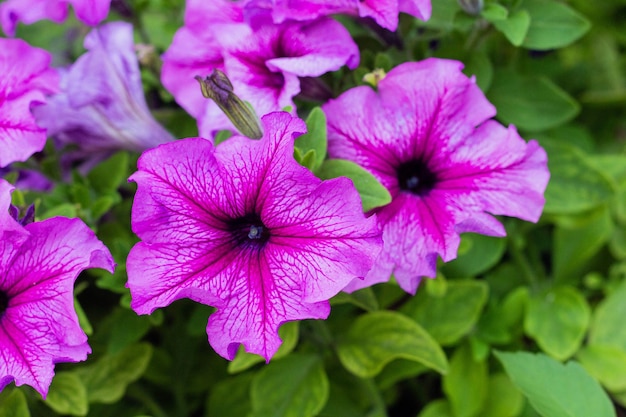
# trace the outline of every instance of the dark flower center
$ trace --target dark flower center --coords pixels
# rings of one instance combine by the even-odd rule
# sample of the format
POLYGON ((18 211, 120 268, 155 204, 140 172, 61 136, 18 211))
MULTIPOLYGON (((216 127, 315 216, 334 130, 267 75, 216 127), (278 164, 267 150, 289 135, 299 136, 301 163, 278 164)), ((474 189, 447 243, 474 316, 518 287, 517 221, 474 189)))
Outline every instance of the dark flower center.
POLYGON ((233 239, 238 246, 247 247, 254 247, 261 248, 268 242, 270 235, 270 231, 263 223, 259 215, 255 213, 252 213, 229 221, 227 225, 229 230, 232 235, 233 239))
POLYGON ((397 176, 400 189, 421 196, 428 194, 435 186, 437 182, 437 177, 421 159, 414 159, 400 165, 397 170, 397 176))
POLYGON ((9 298, 6 292, 0 290, 0 317, 2 317, 7 309, 8 307, 9 302, 9 298))

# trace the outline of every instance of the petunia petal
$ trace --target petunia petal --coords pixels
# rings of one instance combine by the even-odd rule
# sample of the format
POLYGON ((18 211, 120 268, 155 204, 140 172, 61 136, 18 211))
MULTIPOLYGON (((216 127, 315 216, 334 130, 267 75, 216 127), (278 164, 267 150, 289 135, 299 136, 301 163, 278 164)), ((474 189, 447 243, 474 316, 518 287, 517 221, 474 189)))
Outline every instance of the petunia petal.
MULTIPOLYGON (((11 248, 3 247, 3 251, 11 251, 11 263, 2 265, 6 268, 0 286, 9 298, 8 308, 0 319, 0 344, 3 348, 3 354, 0 360, 0 373, 5 383, 14 380, 17 385, 27 384, 32 386, 45 397, 53 375, 54 364, 63 361, 74 362, 84 360, 90 351, 86 336, 80 326, 74 309, 73 288, 74 282, 80 272, 87 268, 102 268, 112 272, 114 267, 113 260, 109 252, 88 227, 78 219, 53 218, 30 224, 24 227, 29 233, 29 239, 20 246, 11 248)), ((3 253, 0 258, 5 259, 7 254, 3 253)))

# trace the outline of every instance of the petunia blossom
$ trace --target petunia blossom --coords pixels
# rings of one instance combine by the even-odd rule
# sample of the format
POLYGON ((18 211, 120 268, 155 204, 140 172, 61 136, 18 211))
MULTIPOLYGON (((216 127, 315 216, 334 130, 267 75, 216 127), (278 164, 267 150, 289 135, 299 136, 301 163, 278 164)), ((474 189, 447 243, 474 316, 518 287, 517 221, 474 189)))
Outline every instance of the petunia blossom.
POLYGON ((0 4, 0 23, 4 32, 10 36, 14 36, 16 29, 18 23, 31 24, 41 20, 50 20, 56 23, 62 23, 67 17, 69 3, 73 6, 77 18, 84 23, 91 26, 95 26, 107 17, 110 8, 111 0, 8 0, 0 4))
POLYGON ((218 130, 234 128, 213 102, 202 99, 199 88, 193 77, 197 75, 203 77, 209 75, 216 68, 224 71, 234 86, 234 92, 242 99, 249 102, 260 115, 294 106, 292 99, 301 91, 300 77, 317 77, 346 65, 353 69, 359 64, 359 50, 347 30, 339 23, 329 18, 322 18, 307 22, 286 22, 277 26, 270 20, 258 20, 253 27, 243 22, 242 11, 231 4, 229 9, 211 13, 217 8, 215 3, 189 2, 185 16, 186 25, 178 31, 163 58, 162 83, 174 96, 178 103, 197 119, 201 136, 210 137, 218 130))
POLYGON ((347 287, 348 291, 388 280, 392 272, 401 288, 414 294, 422 276, 434 277, 438 255, 446 262, 456 258, 461 232, 472 232, 495 236, 505 236, 505 229, 492 215, 512 216, 534 222, 539 219, 544 205, 543 193, 549 178, 546 153, 534 140, 524 141, 513 126, 505 127, 491 119, 496 112, 472 79, 462 74, 460 62, 433 58, 417 63, 407 63, 394 68, 378 85, 378 93, 365 86, 352 89, 322 107, 328 118, 330 157, 351 160, 369 171, 390 191, 393 201, 376 212, 383 229, 384 249, 376 265, 364 281, 355 281, 347 287))
POLYGON ((45 94, 58 90, 59 79, 55 72, 49 67, 51 60, 51 54, 41 49, 32 47, 22 40, 18 39, 0 39, 0 97, 0 146, 2 150, 0 154, 0 167, 4 167, 15 161, 24 161, 34 153, 41 150, 45 146, 46 136, 45 129, 37 125, 31 112, 31 108, 46 102, 45 94))
POLYGON ((361 210, 360 198, 350 180, 343 178, 321 181, 293 159, 293 137, 306 131, 304 123, 283 111, 263 116, 264 135, 258 142, 237 135, 215 148, 210 141, 199 138, 185 139, 147 151, 139 158, 138 171, 130 177, 138 186, 132 210, 132 228, 142 241, 133 247, 127 259, 128 283, 132 298, 131 306, 138 314, 148 314, 181 298, 186 298, 218 308, 208 320, 207 331, 209 342, 220 355, 233 360, 240 343, 249 351, 270 359, 281 343, 276 330, 286 321, 327 318, 330 310, 328 299, 335 295, 352 279, 365 276, 380 251, 381 237, 375 218, 365 218, 361 210))
POLYGON ((47 104, 36 108, 34 112, 38 124, 48 129, 48 134, 53 137, 59 146, 76 145, 77 149, 67 157, 73 160, 85 160, 85 169, 104 159, 117 150, 123 149, 138 152, 175 139, 160 124, 155 121, 145 101, 137 57, 134 50, 132 25, 121 22, 112 22, 95 29, 86 36, 84 44, 87 51, 69 69, 60 69, 61 79, 61 92, 49 98, 47 104))
POLYGON ((269 11, 275 23, 281 23, 287 20, 305 21, 332 14, 345 14, 372 18, 382 27, 394 31, 398 28, 398 12, 404 12, 424 21, 429 20, 431 13, 431 0, 425 0, 248 0, 244 6, 248 20, 257 14, 269 11))
POLYGON ((81 328, 74 308, 73 285, 79 273, 88 268, 102 268, 113 272, 114 262, 108 250, 81 220, 58 217, 28 224, 22 228, 14 219, 7 219, 3 213, 7 213, 10 197, 7 182, 0 181, 0 348, 2 352, 0 359, 0 390, 13 381, 18 385, 27 384, 36 389, 42 396, 46 396, 53 377, 55 364, 61 362, 75 362, 84 360, 91 351, 85 333, 81 328))

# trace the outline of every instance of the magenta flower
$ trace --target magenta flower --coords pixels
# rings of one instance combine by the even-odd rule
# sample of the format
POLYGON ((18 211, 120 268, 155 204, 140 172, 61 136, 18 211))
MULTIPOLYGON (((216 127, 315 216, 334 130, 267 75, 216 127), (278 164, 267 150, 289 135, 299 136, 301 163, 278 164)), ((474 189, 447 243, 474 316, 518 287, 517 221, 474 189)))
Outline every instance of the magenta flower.
POLYGON ((53 137, 59 146, 71 144, 77 145, 78 150, 67 156, 71 159, 87 159, 86 169, 118 150, 123 149, 139 152, 174 139, 165 129, 154 120, 146 103, 142 87, 138 61, 134 49, 132 25, 120 22, 112 22, 95 29, 87 35, 84 44, 88 51, 75 62, 69 69, 60 70, 62 92, 51 97, 46 105, 37 107, 34 111, 38 124, 48 129, 48 134, 53 137))
POLYGON ((131 308, 144 315, 184 297, 218 308, 210 317, 207 327, 208 341, 220 355, 233 360, 240 343, 249 351, 270 359, 281 343, 276 331, 283 322, 310 318, 325 319, 330 311, 328 300, 354 278, 366 276, 380 250, 380 232, 374 218, 366 219, 362 213, 360 199, 349 179, 339 178, 323 182, 293 160, 293 138, 305 131, 304 123, 282 111, 262 117, 265 135, 258 142, 237 135, 215 148, 210 141, 198 138, 187 139, 160 146, 143 154, 138 163, 138 171, 130 178, 139 184, 132 211, 133 230, 143 240, 131 249, 127 262, 128 282, 132 297, 131 308))
POLYGON ((178 31, 171 46, 163 57, 162 81, 164 85, 174 96, 179 104, 198 120, 200 136, 209 137, 218 130, 233 129, 232 125, 215 104, 202 98, 195 76, 206 77, 216 68, 223 70, 232 82, 236 94, 243 100, 250 102, 258 114, 262 115, 294 105, 292 98, 300 92, 300 77, 316 77, 346 65, 351 69, 359 65, 359 51, 347 30, 339 23, 329 18, 322 18, 309 22, 288 22, 278 25, 257 19, 254 29, 243 22, 241 10, 231 4, 229 8, 211 14, 216 4, 189 2, 186 13, 186 26, 178 31))
POLYGON ((332 14, 346 14, 373 18, 380 26, 393 31, 397 29, 399 12, 404 12, 425 21, 429 19, 431 14, 431 0, 250 0, 246 2, 245 8, 249 19, 257 14, 269 11, 275 23, 281 23, 287 20, 305 21, 332 14))
POLYGON ((378 93, 365 86, 352 89, 322 107, 328 116, 330 157, 350 160, 370 171, 390 191, 393 201, 376 212, 383 229, 384 248, 377 264, 364 281, 355 281, 347 289, 352 290, 388 280, 392 272, 403 290, 414 294, 422 276, 434 277, 438 255, 446 262, 455 259, 460 239, 459 233, 472 232, 495 236, 505 236, 505 229, 492 215, 514 216, 530 221, 538 221, 544 204, 543 194, 549 177, 545 152, 535 141, 525 142, 513 127, 506 128, 491 119, 496 111, 472 80, 463 75, 461 62, 438 59, 429 59, 422 62, 403 64, 390 71, 378 86, 378 93))
POLYGON ((49 68, 51 55, 43 50, 29 46, 26 42, 18 39, 0 39, 0 105, 0 167, 4 167, 15 161, 24 161, 35 152, 39 151, 44 147, 46 139, 46 133, 44 129, 37 125, 30 108, 45 102, 45 94, 53 92, 58 88, 58 78, 54 71, 49 68))
POLYGON ((17 385, 28 384, 45 397, 53 377, 55 363, 83 361, 91 351, 85 334, 79 325, 74 307, 73 288, 74 282, 80 272, 87 268, 102 268, 112 272, 114 267, 113 259, 107 249, 80 219, 54 218, 29 224, 21 228, 15 220, 6 217, 10 200, 9 192, 11 188, 5 181, 0 181, 0 214, 0 247, 0 342, 0 390, 13 380, 17 385))
POLYGON ((111 0, 8 0, 0 5, 0 23, 4 32, 10 36, 14 36, 16 28, 18 23, 31 24, 44 19, 50 20, 56 23, 61 23, 67 18, 68 10, 68 4, 72 4, 78 19, 84 23, 91 26, 95 26, 108 16, 111 0))

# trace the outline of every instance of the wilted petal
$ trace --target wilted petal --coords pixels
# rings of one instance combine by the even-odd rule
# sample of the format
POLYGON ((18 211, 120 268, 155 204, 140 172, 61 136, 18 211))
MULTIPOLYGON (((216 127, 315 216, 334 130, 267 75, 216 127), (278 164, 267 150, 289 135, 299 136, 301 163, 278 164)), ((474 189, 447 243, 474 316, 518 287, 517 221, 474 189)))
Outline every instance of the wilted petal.
POLYGON ((109 155, 115 150, 124 149, 138 152, 172 140, 172 136, 154 120, 144 98, 137 58, 134 51, 132 25, 120 22, 112 22, 92 31, 85 39, 85 47, 89 50, 82 56, 67 70, 61 70, 62 80, 62 92, 51 97, 46 105, 37 107, 34 111, 38 124, 48 129, 48 133, 61 145, 74 144, 78 147, 75 157, 89 161, 100 160, 109 155))

